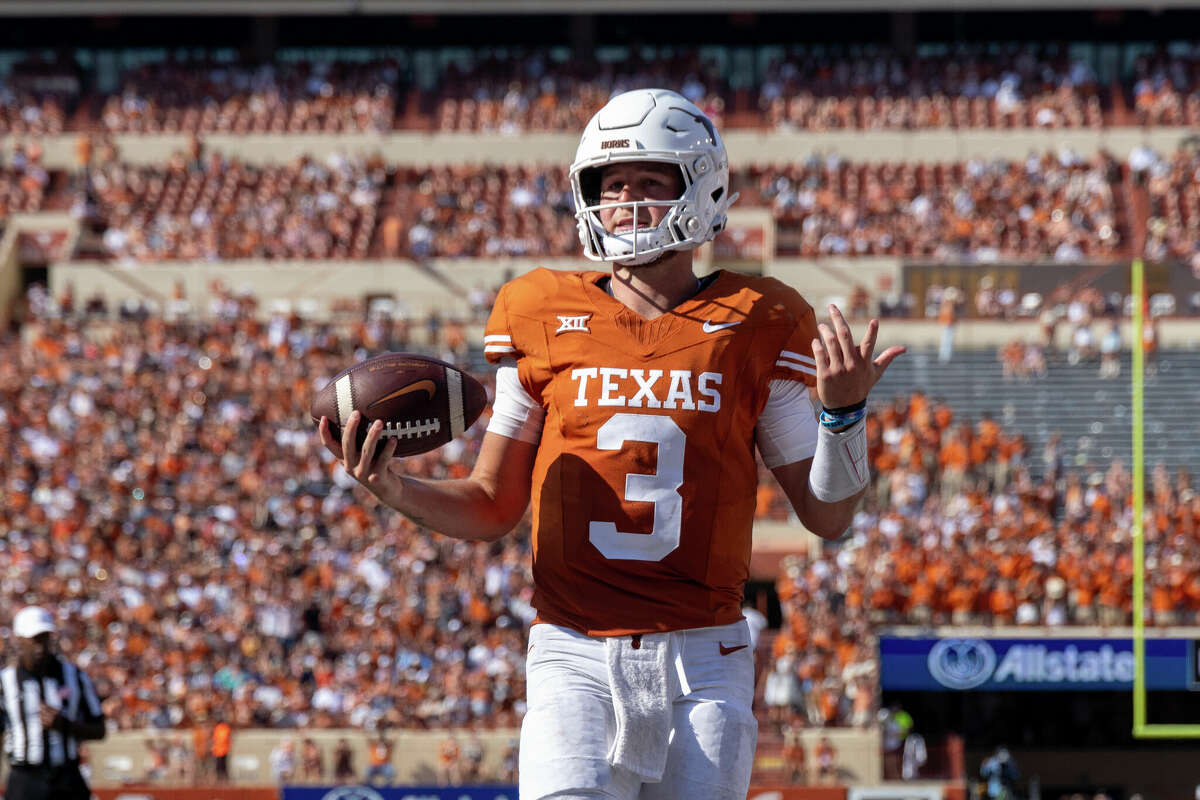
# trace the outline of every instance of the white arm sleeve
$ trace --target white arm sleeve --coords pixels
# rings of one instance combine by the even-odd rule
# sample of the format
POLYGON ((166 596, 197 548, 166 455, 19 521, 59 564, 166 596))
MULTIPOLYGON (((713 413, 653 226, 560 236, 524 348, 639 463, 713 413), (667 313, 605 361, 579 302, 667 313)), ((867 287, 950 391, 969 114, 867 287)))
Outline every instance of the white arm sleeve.
POLYGON ((818 431, 818 424, 808 392, 808 387, 799 381, 777 379, 770 382, 768 400, 757 422, 756 441, 764 463, 769 469, 814 457, 816 450, 818 431))
POLYGON ((486 430, 506 437, 536 444, 540 441, 544 418, 544 409, 529 394, 520 383, 515 359, 506 358, 501 361, 496 373, 496 389, 492 416, 486 430))
POLYGON ((824 427, 820 428, 818 445, 809 476, 809 488, 815 498, 826 503, 833 503, 849 498, 867 487, 870 477, 867 441, 865 433, 865 419, 861 419, 848 428, 836 433, 824 427))

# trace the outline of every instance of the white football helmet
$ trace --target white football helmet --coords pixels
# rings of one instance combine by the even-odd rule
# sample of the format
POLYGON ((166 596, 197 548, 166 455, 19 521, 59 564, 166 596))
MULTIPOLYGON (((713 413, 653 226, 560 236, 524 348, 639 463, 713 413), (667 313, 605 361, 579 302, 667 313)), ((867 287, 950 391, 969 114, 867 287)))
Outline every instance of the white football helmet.
POLYGON ((726 211, 737 198, 729 195, 729 169, 725 147, 713 124, 698 107, 676 92, 660 89, 638 89, 613 97, 587 124, 569 174, 575 202, 577 225, 586 258, 632 266, 651 262, 667 251, 693 249, 712 239, 726 226, 726 211), (662 162, 676 165, 681 172, 683 193, 677 200, 600 203, 600 174, 604 166, 615 163, 640 161, 662 162), (597 212, 604 208, 632 207, 635 221, 634 229, 614 235, 605 231, 597 212), (650 205, 672 207, 656 228, 640 228, 637 224, 638 209, 650 205))

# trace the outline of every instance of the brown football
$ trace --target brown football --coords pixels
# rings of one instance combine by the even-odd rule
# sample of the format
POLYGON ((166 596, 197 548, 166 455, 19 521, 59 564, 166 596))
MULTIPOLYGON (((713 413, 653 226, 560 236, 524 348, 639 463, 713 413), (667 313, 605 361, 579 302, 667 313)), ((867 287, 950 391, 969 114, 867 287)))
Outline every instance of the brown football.
POLYGON ((337 375, 313 397, 310 413, 315 423, 323 416, 330 418, 332 434, 340 440, 342 427, 355 409, 362 412, 365 421, 358 426, 357 438, 360 448, 372 421, 379 419, 385 423, 383 443, 389 437, 397 439, 396 457, 411 456, 431 451, 459 436, 475 422, 487 404, 486 390, 476 379, 452 365, 430 357, 406 353, 386 353, 358 363, 337 375))

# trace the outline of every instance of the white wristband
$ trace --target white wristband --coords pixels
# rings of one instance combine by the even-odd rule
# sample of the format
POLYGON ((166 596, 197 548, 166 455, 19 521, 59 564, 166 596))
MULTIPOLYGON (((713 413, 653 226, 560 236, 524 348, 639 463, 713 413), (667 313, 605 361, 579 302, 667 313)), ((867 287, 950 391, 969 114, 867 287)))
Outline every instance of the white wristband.
POLYGON ((832 503, 847 499, 865 488, 869 481, 869 470, 864 418, 842 432, 834 432, 823 426, 819 430, 816 450, 810 470, 809 487, 814 497, 823 502, 832 503))

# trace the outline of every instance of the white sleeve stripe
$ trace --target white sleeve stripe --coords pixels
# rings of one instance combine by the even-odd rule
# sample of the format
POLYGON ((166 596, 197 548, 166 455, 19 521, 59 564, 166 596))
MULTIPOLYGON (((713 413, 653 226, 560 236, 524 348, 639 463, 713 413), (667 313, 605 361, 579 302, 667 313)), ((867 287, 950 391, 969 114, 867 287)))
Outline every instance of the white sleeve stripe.
POLYGON ((484 349, 484 353, 513 353, 517 351, 513 346, 494 345, 486 345, 484 349))
POLYGON ((810 365, 815 366, 816 361, 812 357, 791 351, 783 350, 780 354, 780 358, 789 359, 810 365))
POLYGON ((816 370, 812 367, 793 363, 782 359, 781 359, 776 362, 776 366, 782 366, 811 375, 816 376, 817 374, 816 370))
POLYGON ((485 343, 492 342, 511 342, 511 335, 487 335, 482 338, 485 343))

